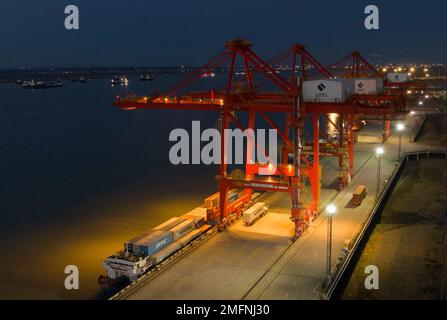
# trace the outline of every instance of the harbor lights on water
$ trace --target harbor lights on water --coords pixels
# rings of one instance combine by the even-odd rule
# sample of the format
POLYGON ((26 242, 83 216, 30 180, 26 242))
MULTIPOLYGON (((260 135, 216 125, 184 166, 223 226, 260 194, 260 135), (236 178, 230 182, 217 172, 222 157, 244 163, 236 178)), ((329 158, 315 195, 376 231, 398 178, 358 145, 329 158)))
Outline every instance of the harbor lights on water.
POLYGON ((326 208, 326 213, 328 217, 327 232, 327 251, 326 270, 327 284, 329 285, 331 281, 331 264, 332 242, 332 218, 335 213, 336 213, 336 209, 335 205, 331 204, 329 204, 326 208))
POLYGON ((402 133, 405 129, 405 125, 402 123, 397 123, 396 128, 398 132, 399 136, 398 147, 398 160, 400 160, 401 154, 401 149, 402 133))
POLYGON ((377 178, 376 195, 376 199, 378 199, 380 192, 380 187, 381 181, 380 183, 381 177, 381 160, 384 153, 384 148, 382 147, 378 147, 376 150, 376 155, 378 159, 377 170, 377 178))

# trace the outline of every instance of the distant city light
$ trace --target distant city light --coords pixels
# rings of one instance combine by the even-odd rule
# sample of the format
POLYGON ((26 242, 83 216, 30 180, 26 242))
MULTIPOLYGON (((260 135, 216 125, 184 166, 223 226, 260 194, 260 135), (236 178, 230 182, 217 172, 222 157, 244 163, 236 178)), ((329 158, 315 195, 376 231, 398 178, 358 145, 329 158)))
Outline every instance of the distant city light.
POLYGON ((382 147, 378 147, 376 150, 376 154, 379 156, 384 154, 384 148, 382 147))
POLYGON ((415 111, 410 111, 410 115, 415 115, 415 111))
POLYGON ((411 69, 410 67, 410 72, 414 72, 415 70, 415 68, 413 66, 411 69))
POLYGON ((429 95, 427 93, 425 96, 425 99, 428 99, 429 97, 429 95))
POLYGON ((419 103, 419 105, 423 105, 423 101, 419 101, 418 105, 419 103))
POLYGON ((407 94, 411 94, 412 92, 412 90, 407 90, 407 94))
POLYGON ((398 131, 403 131, 405 129, 405 125, 402 123, 398 123, 396 127, 398 131))
POLYGON ((429 77, 429 74, 424 75, 427 77, 429 77))
POLYGON ((387 68, 383 68, 382 70, 383 72, 387 72, 387 68))

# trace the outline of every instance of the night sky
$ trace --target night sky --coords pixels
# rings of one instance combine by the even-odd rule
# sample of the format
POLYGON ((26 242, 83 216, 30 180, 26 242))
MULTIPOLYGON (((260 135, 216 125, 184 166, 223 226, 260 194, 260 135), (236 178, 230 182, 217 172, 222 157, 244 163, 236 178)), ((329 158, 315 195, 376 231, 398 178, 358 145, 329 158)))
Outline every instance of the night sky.
POLYGON ((256 52, 265 57, 271 56, 295 42, 307 45, 309 51, 326 64, 334 61, 355 49, 360 51, 374 63, 391 62, 424 62, 447 63, 447 43, 446 39, 447 23, 447 0, 373 1, 351 0, 314 0, 310 1, 290 0, 156 0, 69 0, 1 0, 0 5, 0 68, 63 66, 128 66, 132 65, 149 66, 196 65, 203 63, 221 49, 224 41, 240 36, 246 37, 254 43, 256 52), (368 31, 363 27, 364 9, 367 4, 376 4, 380 10, 380 31, 368 31), (78 5, 80 12, 80 30, 67 31, 64 27, 64 7, 70 4, 78 5))

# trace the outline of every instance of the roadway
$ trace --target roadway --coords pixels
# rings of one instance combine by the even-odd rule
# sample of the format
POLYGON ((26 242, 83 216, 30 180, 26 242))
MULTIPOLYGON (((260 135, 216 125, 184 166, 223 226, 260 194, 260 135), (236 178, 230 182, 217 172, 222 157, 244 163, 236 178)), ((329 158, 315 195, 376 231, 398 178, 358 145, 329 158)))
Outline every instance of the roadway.
MULTIPOLYGON (((276 193, 266 201, 269 207, 269 213, 252 226, 245 228, 240 220, 222 233, 218 233, 163 272, 147 281, 143 280, 138 286, 126 290, 115 299, 177 299, 181 300, 196 299, 316 299, 319 295, 319 288, 325 276, 327 218, 325 214, 320 214, 303 236, 293 243, 289 240, 294 228, 290 221, 290 202, 288 194, 276 193)), ((355 167, 356 173, 349 186, 340 192, 335 189, 337 184, 337 164, 335 158, 322 158, 323 171, 320 209, 332 202, 337 208, 337 212, 333 219, 333 228, 332 265, 334 265, 344 246, 360 229, 374 206, 377 181, 377 159, 374 153, 378 143, 359 142, 355 146, 355 167), (349 205, 353 190, 360 184, 367 186, 368 194, 360 206, 353 208, 349 205)), ((394 169, 397 156, 397 138, 393 136, 384 144, 385 153, 382 157, 381 174, 381 188, 394 169)), ((420 149, 424 147, 410 142, 410 135, 417 123, 410 118, 406 122, 406 129, 402 141, 402 152, 420 149)), ((367 126, 364 131, 370 140, 381 136, 380 126, 367 126)))

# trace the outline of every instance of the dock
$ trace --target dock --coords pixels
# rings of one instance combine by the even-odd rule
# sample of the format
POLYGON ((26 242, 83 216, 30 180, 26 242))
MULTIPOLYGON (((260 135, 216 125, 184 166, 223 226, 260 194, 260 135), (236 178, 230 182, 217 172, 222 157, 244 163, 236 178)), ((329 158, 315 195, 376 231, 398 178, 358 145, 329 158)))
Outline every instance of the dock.
MULTIPOLYGON (((345 248, 357 238, 376 204, 377 164, 375 153, 376 143, 359 142, 355 146, 355 175, 348 187, 339 192, 333 188, 324 187, 337 178, 336 164, 333 158, 322 158, 324 168, 321 195, 320 214, 303 236, 293 243, 290 239, 293 233, 293 225, 290 221, 290 201, 286 193, 274 193, 263 201, 269 206, 269 212, 252 226, 244 226, 241 219, 223 232, 217 232, 204 242, 181 257, 157 275, 148 275, 116 294, 112 299, 172 299, 176 300, 197 299, 222 299, 226 300, 245 299, 324 299, 323 284, 325 280, 327 216, 322 211, 330 202, 337 207, 337 213, 333 219, 334 228, 332 244, 332 266, 339 264, 345 248), (367 195, 360 206, 354 208, 350 204, 352 193, 359 184, 365 185, 368 191, 367 195)), ((381 190, 396 168, 397 158, 397 138, 392 136, 383 146, 386 151, 382 160, 382 175, 381 190)), ((411 132, 417 129, 414 122, 407 121, 407 134, 403 137, 402 146, 404 152, 414 152, 428 147, 411 142, 411 132)), ((371 135, 371 127, 366 131, 371 135)), ((375 131, 380 137, 380 130, 375 131)))

